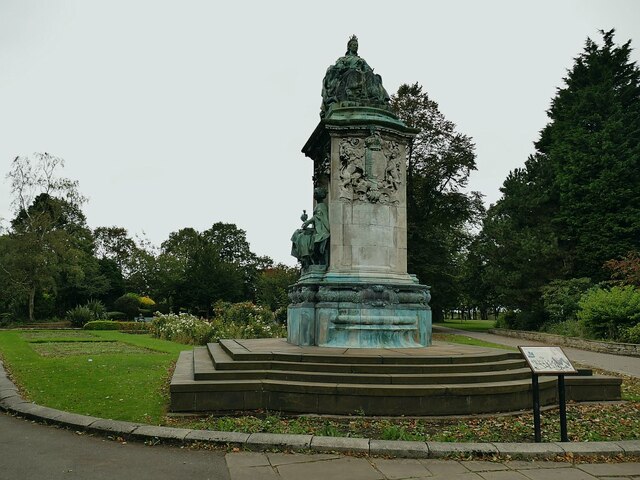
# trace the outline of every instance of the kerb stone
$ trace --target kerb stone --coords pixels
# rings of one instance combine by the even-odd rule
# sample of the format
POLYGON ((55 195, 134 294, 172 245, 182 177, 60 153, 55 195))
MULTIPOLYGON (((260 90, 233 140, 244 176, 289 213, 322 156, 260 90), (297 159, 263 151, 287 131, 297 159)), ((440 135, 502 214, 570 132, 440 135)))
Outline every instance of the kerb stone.
POLYGON ((459 443, 437 442, 427 442, 430 457, 434 458, 438 458, 456 455, 485 455, 498 454, 498 450, 492 443, 459 443))
POLYGON ((328 437, 322 436, 313 436, 311 443, 311 450, 326 452, 338 452, 361 453, 369 454, 369 448, 370 440, 366 438, 328 437))
POLYGON ((298 435, 280 434, 256 433, 250 435, 246 442, 246 447, 251 449, 260 450, 275 448, 283 448, 293 450, 309 449, 313 435, 298 435))
POLYGON ((402 441, 384 440, 379 440, 371 439, 369 445, 370 455, 376 455, 406 458, 429 458, 429 450, 425 442, 402 441))

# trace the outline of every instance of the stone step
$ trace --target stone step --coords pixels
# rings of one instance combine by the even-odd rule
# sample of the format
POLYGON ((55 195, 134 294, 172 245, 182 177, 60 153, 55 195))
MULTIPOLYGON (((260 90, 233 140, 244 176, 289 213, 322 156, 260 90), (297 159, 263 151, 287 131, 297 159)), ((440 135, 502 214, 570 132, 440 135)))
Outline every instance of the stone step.
MULTIPOLYGON (((367 364, 350 363, 345 365, 321 362, 253 361, 235 361, 221 345, 197 347, 191 352, 181 352, 170 387, 171 411, 219 412, 262 409, 294 413, 328 414, 409 415, 454 415, 513 411, 531 408, 531 380, 529 370, 515 360, 506 360, 490 363, 411 365, 387 363, 367 364), (444 368, 455 368, 468 368, 458 372, 437 372, 444 368), (218 369, 221 364, 229 368, 218 369)), ((566 378, 567 400, 618 400, 620 396, 620 379, 613 377, 578 376, 566 378)), ((540 399, 542 406, 557 402, 557 377, 540 377, 540 399)))
POLYGON ((205 348, 195 348, 194 353, 194 380, 216 380, 220 381, 260 379, 328 383, 386 384, 407 385, 415 385, 422 384, 426 385, 450 383, 465 384, 470 383, 497 382, 530 378, 530 370, 526 368, 488 372, 469 372, 437 374, 401 374, 375 373, 371 374, 359 373, 320 372, 311 371, 269 370, 262 369, 250 370, 231 369, 227 370, 216 370, 205 348))
POLYGON ((476 363, 434 364, 421 365, 412 363, 408 364, 396 363, 328 363, 322 362, 269 360, 268 356, 261 360, 243 361, 235 361, 219 344, 208 344, 207 347, 214 366, 215 370, 279 370, 291 372, 359 373, 368 374, 439 374, 489 372, 520 369, 525 367, 526 363, 523 358, 476 363))
POLYGON ((339 353, 301 353, 277 351, 249 351, 236 340, 222 339, 219 343, 206 345, 211 349, 220 347, 233 359, 239 361, 267 361, 271 360, 291 362, 326 363, 355 364, 411 364, 428 365, 480 363, 489 363, 504 360, 522 360, 521 352, 511 351, 499 351, 490 354, 466 355, 446 355, 441 356, 427 355, 404 355, 395 350, 396 355, 385 355, 360 353, 353 355, 345 355, 344 352, 348 349, 328 348, 321 348, 317 350, 341 352, 339 353))

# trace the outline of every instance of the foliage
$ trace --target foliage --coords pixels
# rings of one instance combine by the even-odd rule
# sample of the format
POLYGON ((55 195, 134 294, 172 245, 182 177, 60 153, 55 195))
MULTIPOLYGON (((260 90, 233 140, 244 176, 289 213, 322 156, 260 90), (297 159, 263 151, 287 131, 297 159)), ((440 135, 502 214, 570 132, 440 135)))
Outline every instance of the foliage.
MULTIPOLYGON (((536 153, 530 156, 523 167, 510 172, 502 187, 502 198, 490 208, 484 221, 479 250, 486 266, 483 279, 494 288, 499 303, 504 307, 531 313, 543 311, 543 289, 554 280, 588 278, 596 282, 606 279, 603 263, 633 250, 640 235, 640 129, 640 71, 630 59, 630 42, 617 46, 613 43, 614 30, 602 33, 604 42, 599 46, 589 38, 557 93, 548 112, 550 121, 542 131, 536 144, 536 153)), ((567 305, 556 303, 549 313, 553 321, 558 321, 563 307, 573 311, 574 291, 567 305)), ((543 319, 538 313, 538 320, 524 322, 538 327, 543 319)))
POLYGON ((409 147, 407 162, 408 269, 423 282, 432 286, 432 308, 435 322, 442 319, 442 309, 458 307, 461 287, 463 253, 470 239, 467 227, 476 222, 483 211, 481 196, 478 192, 465 193, 470 172, 476 169, 474 146, 470 137, 457 132, 455 124, 445 119, 438 106, 417 83, 412 85, 402 85, 392 99, 391 104, 394 111, 408 126, 420 129, 420 133, 412 141, 409 147))
MULTIPOLYGON (((119 330, 118 324, 125 322, 117 322, 109 320, 94 320, 88 322, 84 324, 83 329, 86 330, 119 330)), ((135 323, 134 321, 130 323, 135 323)))
POLYGON ((140 296, 134 293, 129 292, 123 295, 117 299, 114 303, 114 307, 117 311, 122 312, 126 315, 126 318, 130 319, 134 318, 139 315, 140 311, 140 296))
POLYGON ((553 174, 551 187, 556 193, 559 208, 552 219, 567 268, 573 277, 586 276, 598 281, 606 279, 602 266, 605 261, 622 255, 636 247, 640 232, 640 97, 640 69, 630 59, 631 49, 629 41, 619 46, 614 45, 614 30, 602 33, 602 46, 588 38, 583 52, 576 58, 573 68, 565 79, 565 87, 558 90, 547 114, 551 121, 542 131, 535 148, 544 156, 553 174))
POLYGON ((640 290, 632 286, 615 286, 610 289, 597 287, 584 294, 579 303, 578 318, 582 324, 587 334, 595 338, 617 340, 622 337, 624 329, 635 325, 640 321, 640 290))
POLYGON ((132 331, 145 331, 149 330, 149 324, 138 322, 127 322, 103 320, 94 320, 96 321, 91 321, 85 324, 83 328, 85 330, 109 330, 132 331))
POLYGON ((625 342, 636 344, 640 344, 640 321, 634 325, 622 329, 621 334, 621 340, 625 342))
POLYGON ((216 304, 216 316, 209 321, 187 313, 173 314, 157 314, 151 323, 151 332, 155 337, 189 344, 200 345, 226 338, 266 338, 287 336, 284 327, 275 323, 273 313, 263 307, 257 306, 247 302, 237 304, 228 304, 220 303, 216 304))
POLYGON ((170 299, 170 308, 175 311, 182 308, 210 318, 212 304, 219 300, 235 302, 254 298, 258 272, 272 263, 270 259, 258 256, 251 252, 245 232, 232 224, 218 222, 206 231, 198 232, 191 228, 186 228, 170 234, 169 239, 162 243, 160 253, 157 260, 159 276, 157 297, 170 299))
POLYGON ((215 312, 226 322, 241 324, 248 324, 258 320, 267 323, 274 321, 274 313, 268 308, 260 305, 256 305, 250 302, 240 302, 235 304, 223 302, 217 302, 214 306, 215 312))
POLYGON ((549 316, 549 320, 553 323, 562 322, 566 320, 575 320, 578 309, 578 303, 581 297, 592 285, 590 279, 586 278, 575 278, 567 280, 554 280, 541 289, 545 309, 549 316))
POLYGON ((190 314, 184 313, 178 314, 162 314, 155 316, 151 323, 150 331, 152 335, 158 338, 186 344, 203 345, 209 342, 213 335, 213 328, 210 323, 200 318, 190 314))
POLYGON ((87 306, 76 306, 76 307, 66 312, 66 319, 71 322, 72 326, 77 327, 81 327, 88 322, 95 319, 94 315, 91 309, 87 306))
POLYGON ((534 331, 539 329, 548 319, 545 311, 539 309, 528 311, 519 311, 509 310, 501 313, 496 322, 496 328, 523 330, 534 331))
POLYGON ((264 306, 275 312, 277 310, 288 306, 289 300, 287 293, 288 287, 296 282, 299 276, 299 270, 296 268, 288 267, 282 264, 279 264, 271 268, 267 268, 263 270, 258 274, 256 286, 256 299, 259 304, 264 306))
POLYGON ((98 320, 105 319, 107 318, 107 314, 105 305, 101 301, 93 299, 91 299, 87 302, 86 306, 92 313, 93 319, 98 320))
POLYGON ((636 251, 631 251, 618 260, 614 259, 605 262, 604 267, 606 269, 611 273, 611 278, 625 285, 633 285, 640 288, 640 252, 636 251))
POLYGON ((549 323, 545 324, 543 330, 547 333, 564 336, 571 337, 576 337, 580 338, 584 337, 584 330, 582 324, 576 319, 572 319, 554 323, 549 323))
POLYGON ((127 315, 123 312, 115 311, 111 311, 106 313, 106 318, 110 320, 125 320, 127 315))
POLYGON ((151 309, 157 304, 154 300, 147 296, 142 296, 140 297, 139 298, 140 308, 151 309))

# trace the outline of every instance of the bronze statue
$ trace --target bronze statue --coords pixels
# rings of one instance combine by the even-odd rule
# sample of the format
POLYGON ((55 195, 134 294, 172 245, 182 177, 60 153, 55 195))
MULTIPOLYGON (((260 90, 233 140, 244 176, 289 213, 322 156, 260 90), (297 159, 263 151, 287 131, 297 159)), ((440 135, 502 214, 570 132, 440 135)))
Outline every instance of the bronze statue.
POLYGON ((292 256, 296 257, 302 264, 303 270, 307 270, 310 265, 328 265, 328 255, 329 251, 328 244, 330 233, 328 210, 325 200, 327 194, 326 189, 319 187, 314 190, 314 196, 316 203, 312 217, 307 219, 306 211, 302 215, 303 222, 301 228, 295 231, 291 238, 292 244, 292 256), (314 228, 307 228, 312 224, 314 228))
POLYGON ((389 110, 390 97, 382 85, 382 79, 380 75, 374 73, 372 69, 362 57, 358 56, 358 38, 354 35, 348 40, 347 51, 344 56, 339 58, 334 65, 328 68, 323 82, 322 95, 323 99, 320 115, 323 119, 334 105, 343 106, 370 106, 389 110))

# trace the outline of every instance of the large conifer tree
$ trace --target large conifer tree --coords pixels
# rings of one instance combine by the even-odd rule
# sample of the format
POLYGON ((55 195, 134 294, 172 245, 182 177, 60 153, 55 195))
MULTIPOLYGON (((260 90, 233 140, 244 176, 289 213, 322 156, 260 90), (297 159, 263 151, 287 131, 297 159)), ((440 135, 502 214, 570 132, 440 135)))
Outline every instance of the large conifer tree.
POLYGON ((557 193, 558 211, 553 220, 560 247, 564 255, 570 276, 575 277, 587 276, 593 279, 603 279, 606 275, 602 268, 603 262, 629 252, 640 244, 640 70, 630 59, 630 40, 621 46, 613 44, 614 30, 602 33, 604 43, 600 46, 588 38, 583 53, 576 58, 574 66, 565 79, 566 86, 559 89, 548 112, 551 122, 544 128, 536 145, 539 152, 546 156, 553 172, 553 190, 557 193))

